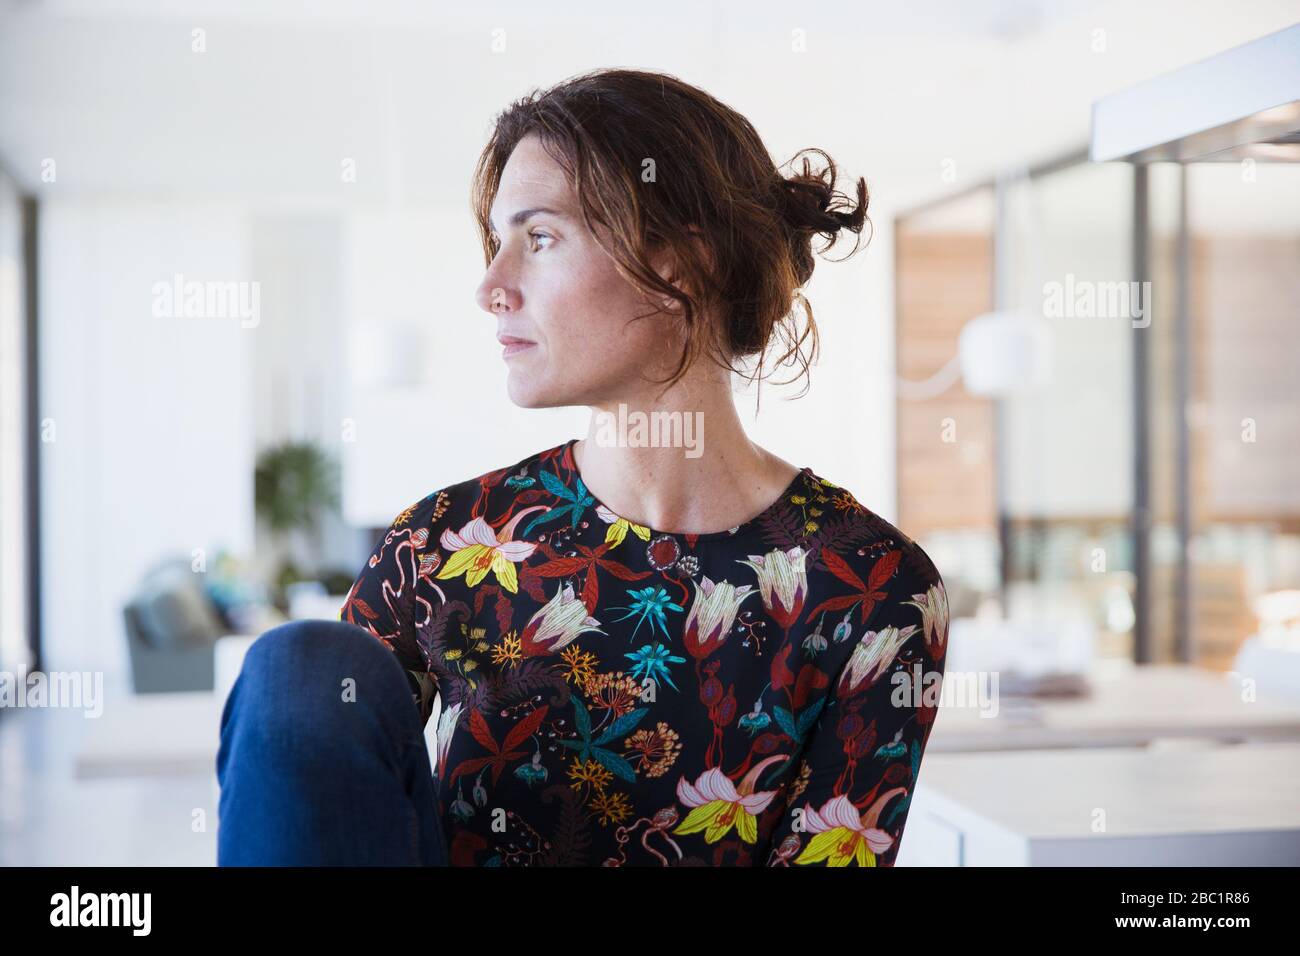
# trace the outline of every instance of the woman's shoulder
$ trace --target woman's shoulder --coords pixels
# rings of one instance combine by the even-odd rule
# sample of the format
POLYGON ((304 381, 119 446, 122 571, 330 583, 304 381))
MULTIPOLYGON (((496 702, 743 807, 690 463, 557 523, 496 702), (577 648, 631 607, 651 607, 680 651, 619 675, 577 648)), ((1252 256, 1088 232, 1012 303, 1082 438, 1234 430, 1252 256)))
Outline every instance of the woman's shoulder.
POLYGON ((850 491, 812 472, 807 481, 810 503, 816 503, 819 513, 810 525, 808 570, 818 575, 819 602, 813 612, 829 611, 847 615, 840 627, 864 628, 863 638, 852 651, 859 655, 897 653, 912 643, 941 668, 946 654, 949 619, 948 601, 941 574, 927 552, 905 532, 861 503, 850 491))
POLYGON ((942 595, 943 581, 938 567, 921 545, 904 531, 862 503, 852 491, 806 468, 804 485, 807 490, 810 537, 817 565, 841 577, 849 575, 874 588, 887 584, 891 599, 904 593, 903 601, 934 588, 942 595))

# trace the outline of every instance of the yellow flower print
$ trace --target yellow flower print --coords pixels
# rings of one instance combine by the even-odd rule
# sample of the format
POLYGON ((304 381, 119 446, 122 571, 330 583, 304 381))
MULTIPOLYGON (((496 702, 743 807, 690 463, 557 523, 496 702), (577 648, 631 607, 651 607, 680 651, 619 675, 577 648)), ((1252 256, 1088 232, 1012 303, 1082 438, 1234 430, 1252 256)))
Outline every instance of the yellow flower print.
POLYGON ((677 834, 688 834, 704 830, 706 843, 715 843, 722 839, 734 826, 741 839, 752 844, 757 842, 757 818, 768 806, 778 792, 774 790, 755 793, 753 789, 762 770, 774 761, 787 759, 782 755, 772 755, 751 768, 739 785, 735 784, 718 768, 711 768, 699 776, 693 785, 683 777, 678 781, 677 794, 680 801, 692 810, 673 832, 677 834))
POLYGON ((612 823, 620 824, 629 818, 633 813, 627 794, 619 792, 611 792, 607 793, 602 791, 591 800, 590 805, 592 812, 598 815, 600 824, 605 827, 612 823))
POLYGON ((464 573, 468 587, 474 587, 491 571, 504 589, 512 593, 518 592, 517 574, 514 565, 523 561, 536 550, 537 544, 512 540, 513 532, 519 521, 532 510, 547 510, 544 505, 524 509, 515 515, 500 532, 495 532, 483 517, 476 517, 463 526, 459 532, 446 528, 440 539, 442 546, 453 553, 435 578, 444 579, 455 578, 464 573))
POLYGON ((860 815, 852 802, 845 796, 834 797, 817 810, 806 804, 804 810, 804 820, 809 832, 814 834, 809 843, 795 860, 796 864, 810 864, 825 861, 827 867, 843 867, 855 862, 860 866, 876 866, 876 858, 893 846, 894 837, 877 826, 879 816, 884 806, 896 795, 907 792, 905 787, 897 787, 883 793, 864 814, 860 815))
POLYGON ((504 636, 501 643, 492 648, 493 654, 492 659, 494 664, 498 666, 504 665, 517 666, 522 659, 520 640, 516 632, 512 630, 504 636))
POLYGON ((584 685, 595 676, 595 666, 598 661, 597 655, 582 649, 579 645, 571 644, 563 650, 560 656, 564 669, 565 680, 571 682, 580 687, 584 685))
POLYGON ((603 505, 597 505, 596 512, 599 517, 609 525, 606 533, 605 542, 613 548, 622 543, 629 529, 642 540, 648 542, 651 536, 651 532, 649 528, 632 522, 619 516, 603 505))

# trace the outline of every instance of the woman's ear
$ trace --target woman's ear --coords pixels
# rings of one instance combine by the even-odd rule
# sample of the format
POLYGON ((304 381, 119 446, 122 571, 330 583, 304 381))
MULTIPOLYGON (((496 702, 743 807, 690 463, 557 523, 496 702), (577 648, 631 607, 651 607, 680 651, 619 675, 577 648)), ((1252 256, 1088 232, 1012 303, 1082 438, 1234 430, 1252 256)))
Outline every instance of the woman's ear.
MULTIPOLYGON (((680 254, 674 249, 664 250, 656 264, 657 270, 663 279, 677 288, 685 294, 693 294, 693 291, 682 275, 680 254)), ((697 226, 693 225, 687 228, 690 235, 689 241, 693 244, 697 254, 703 258, 707 269, 714 269, 714 262, 710 250, 704 240, 702 230, 697 226)), ((663 295, 660 299, 663 311, 672 312, 680 311, 680 306, 676 299, 663 295)))

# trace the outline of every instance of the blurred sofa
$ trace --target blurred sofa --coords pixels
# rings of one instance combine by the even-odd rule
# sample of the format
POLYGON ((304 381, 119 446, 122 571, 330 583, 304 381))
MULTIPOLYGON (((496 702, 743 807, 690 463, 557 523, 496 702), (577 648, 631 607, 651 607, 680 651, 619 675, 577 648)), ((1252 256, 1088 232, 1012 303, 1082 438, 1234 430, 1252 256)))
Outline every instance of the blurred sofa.
POLYGON ((212 690, 214 686, 214 647, 218 639, 230 630, 220 610, 204 588, 203 576, 193 572, 185 560, 166 561, 151 570, 123 610, 130 656, 133 688, 136 693, 156 693, 197 690, 212 690))

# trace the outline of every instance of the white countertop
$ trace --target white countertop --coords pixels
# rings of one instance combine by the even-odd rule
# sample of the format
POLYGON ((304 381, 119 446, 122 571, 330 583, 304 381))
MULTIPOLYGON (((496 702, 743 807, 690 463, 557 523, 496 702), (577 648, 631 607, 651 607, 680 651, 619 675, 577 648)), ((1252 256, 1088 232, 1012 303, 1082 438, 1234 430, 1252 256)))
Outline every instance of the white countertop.
POLYGON ((957 672, 945 672, 944 695, 926 753, 1078 747, 1140 746, 1161 738, 1208 738, 1222 740, 1300 740, 1300 697, 1267 686, 1255 686, 1255 700, 1244 699, 1241 678, 1187 665, 1122 665, 1099 668, 1091 677, 1091 693, 1084 697, 1017 699, 1001 694, 994 717, 973 698, 955 706, 949 703, 950 677, 954 686, 963 677, 957 672))
POLYGON ((925 802, 954 822, 981 822, 1024 837, 1040 838, 1207 833, 1259 830, 1300 830, 1300 742, 1216 746, 1192 749, 1116 749, 924 755, 918 790, 925 789, 925 802), (1105 831, 1093 830, 1097 810, 1105 811, 1105 831))

